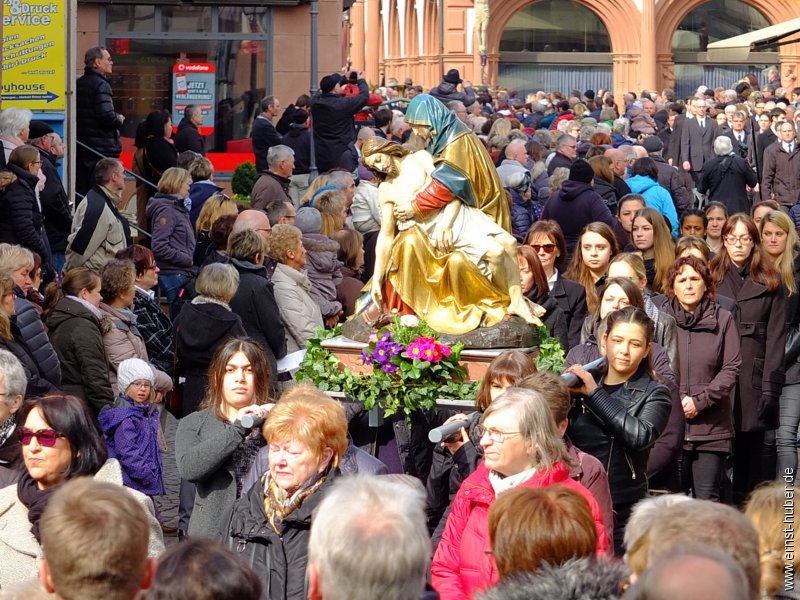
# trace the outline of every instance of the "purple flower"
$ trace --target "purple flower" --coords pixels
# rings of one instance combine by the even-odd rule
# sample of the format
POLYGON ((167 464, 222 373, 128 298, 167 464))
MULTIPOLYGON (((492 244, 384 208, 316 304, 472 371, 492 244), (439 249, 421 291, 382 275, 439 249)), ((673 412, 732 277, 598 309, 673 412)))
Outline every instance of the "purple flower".
POLYGON ((385 362, 381 367, 384 373, 390 374, 396 372, 398 369, 398 367, 394 362, 390 361, 385 362))
POLYGON ((361 356, 362 360, 362 361, 365 365, 369 365, 373 363, 372 359, 369 354, 366 350, 362 350, 361 356))

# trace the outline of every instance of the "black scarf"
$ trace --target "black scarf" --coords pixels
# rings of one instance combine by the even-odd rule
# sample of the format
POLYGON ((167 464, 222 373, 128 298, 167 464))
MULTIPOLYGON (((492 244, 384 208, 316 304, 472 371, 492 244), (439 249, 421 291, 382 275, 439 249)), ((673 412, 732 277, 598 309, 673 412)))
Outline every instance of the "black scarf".
POLYGON ((669 300, 676 323, 682 329, 691 329, 704 315, 710 302, 706 295, 695 309, 693 314, 686 311, 682 306, 676 297, 669 300))
POLYGON ((30 530, 36 540, 40 543, 40 537, 39 522, 50 498, 59 486, 51 486, 43 490, 39 489, 37 483, 30 475, 27 470, 23 470, 17 485, 17 490, 18 498, 28 510, 28 519, 32 525, 30 530))

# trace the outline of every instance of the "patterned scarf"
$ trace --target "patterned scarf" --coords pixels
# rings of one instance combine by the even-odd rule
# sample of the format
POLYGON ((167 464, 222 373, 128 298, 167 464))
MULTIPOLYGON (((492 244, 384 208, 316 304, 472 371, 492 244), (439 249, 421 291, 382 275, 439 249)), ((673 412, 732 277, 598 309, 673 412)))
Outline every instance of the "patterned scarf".
POLYGON ((15 431, 16 425, 16 421, 13 415, 7 419, 4 423, 0 424, 0 446, 6 443, 6 442, 11 436, 15 431))
POLYGON ((307 497, 316 491, 325 481, 329 472, 329 467, 315 475, 302 485, 291 495, 277 485, 268 471, 262 479, 265 494, 264 507, 268 522, 277 535, 282 535, 282 525, 287 516, 300 507, 307 497))

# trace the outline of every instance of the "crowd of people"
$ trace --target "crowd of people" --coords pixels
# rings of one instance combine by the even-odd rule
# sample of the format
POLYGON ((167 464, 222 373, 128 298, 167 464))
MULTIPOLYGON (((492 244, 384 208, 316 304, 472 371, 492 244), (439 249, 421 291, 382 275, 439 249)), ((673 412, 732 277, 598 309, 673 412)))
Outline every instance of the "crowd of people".
POLYGON ((141 124, 136 140, 137 208, 130 222, 123 212, 126 171, 119 158, 119 124, 107 78, 114 64, 106 48, 92 48, 78 88, 78 137, 107 155, 98 161, 80 150, 78 195, 69 194, 56 170, 65 148, 57 133, 21 108, 0 110, 0 208, 0 596, 81 598, 502 599, 527 598, 794 598, 793 504, 800 420, 800 207, 800 151, 795 140, 800 88, 787 90, 746 77, 729 90, 700 88, 686 100, 669 90, 613 95, 610 91, 538 92, 524 99, 506 90, 475 89, 453 68, 428 92, 408 81, 371 90, 361 73, 327 75, 316 92, 284 108, 275 96, 265 96, 251 132, 259 176, 246 209, 224 194, 197 129, 203 113, 188 106, 174 138, 169 112, 154 110, 141 124), (304 348, 320 328, 333 328, 363 309, 374 273, 388 260, 378 235, 394 234, 394 217, 378 193, 385 174, 362 156, 362 148, 397 148, 397 157, 425 149, 403 113, 417 96, 463 123, 508 203, 522 291, 564 352, 567 378, 537 370, 529 354, 510 348, 490 362, 469 415, 444 410, 365 428, 363 414, 298 381, 279 361, 304 348), (173 446, 180 483, 179 522, 173 528, 153 501, 164 494, 167 410, 180 418, 173 446), (460 432, 436 445, 427 441, 427 430, 446 422, 464 422, 460 432), (165 553, 164 536, 179 538, 165 553), (583 368, 603 356, 604 367, 583 368))

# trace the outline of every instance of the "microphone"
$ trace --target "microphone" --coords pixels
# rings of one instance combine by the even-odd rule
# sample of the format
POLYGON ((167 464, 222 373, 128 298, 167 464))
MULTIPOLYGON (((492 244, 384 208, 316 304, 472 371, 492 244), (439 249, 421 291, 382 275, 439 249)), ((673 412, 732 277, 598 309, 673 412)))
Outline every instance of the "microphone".
MULTIPOLYGON (((601 357, 583 366, 586 371, 595 376, 606 366, 607 362, 606 357, 601 357)), ((580 385, 581 381, 579 377, 572 372, 562 373, 561 378, 564 379, 569 387, 575 387, 580 385)))
POLYGON ((253 406, 254 412, 245 414, 240 417, 239 422, 244 428, 249 429, 255 426, 260 426, 266 419, 270 409, 263 406, 253 406))
POLYGON ((435 443, 440 443, 459 431, 463 428, 468 428, 481 416, 478 410, 467 415, 468 419, 465 421, 457 421, 440 426, 429 431, 428 437, 430 442, 435 443))

